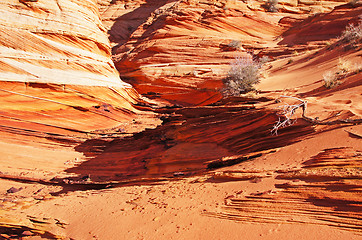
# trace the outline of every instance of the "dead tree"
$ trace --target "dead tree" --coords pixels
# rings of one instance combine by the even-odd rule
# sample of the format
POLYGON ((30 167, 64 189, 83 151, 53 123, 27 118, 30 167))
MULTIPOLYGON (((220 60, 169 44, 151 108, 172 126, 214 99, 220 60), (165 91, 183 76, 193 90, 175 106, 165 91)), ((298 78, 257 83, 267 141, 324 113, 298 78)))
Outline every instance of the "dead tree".
POLYGON ((297 121, 292 119, 297 109, 301 108, 302 110, 302 118, 308 122, 309 122, 315 125, 324 125, 347 124, 360 124, 362 123, 362 119, 340 119, 332 121, 321 121, 317 118, 313 118, 306 116, 307 102, 307 101, 301 99, 296 97, 288 96, 282 96, 280 97, 286 98, 290 98, 299 101, 299 104, 290 105, 288 104, 283 105, 281 113, 278 114, 278 120, 271 131, 273 135, 278 135, 278 131, 280 127, 281 128, 292 125, 297 121))

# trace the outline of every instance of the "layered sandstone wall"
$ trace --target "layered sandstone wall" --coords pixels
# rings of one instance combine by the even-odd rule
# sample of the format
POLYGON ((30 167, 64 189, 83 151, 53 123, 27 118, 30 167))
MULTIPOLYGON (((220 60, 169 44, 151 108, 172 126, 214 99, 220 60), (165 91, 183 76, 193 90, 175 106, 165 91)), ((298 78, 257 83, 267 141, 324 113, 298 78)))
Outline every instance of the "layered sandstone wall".
POLYGON ((159 122, 154 113, 138 109, 134 106, 144 100, 132 86, 122 81, 111 59, 111 51, 107 33, 101 22, 96 0, 43 0, 33 1, 8 0, 0 2, 0 150, 2 157, 0 167, 2 173, 8 175, 25 175, 29 177, 52 178, 45 173, 34 175, 37 170, 52 169, 53 174, 57 174, 69 166, 65 163, 76 158, 80 159, 84 156, 77 152, 76 145, 89 139, 105 136, 122 136, 156 126, 159 122))
POLYGON ((330 12, 333 7, 344 3, 335 1, 279 1, 278 5, 279 13, 268 12, 265 6, 265 1, 241 1, 211 0, 198 1, 184 0, 141 0, 133 1, 121 0, 117 1, 105 0, 99 0, 100 11, 104 25, 108 32, 111 42, 114 62, 123 79, 133 85, 140 93, 152 98, 185 106, 196 105, 205 105, 221 100, 220 88, 229 68, 229 64, 238 56, 248 53, 254 57, 258 58, 266 55, 272 58, 289 53, 296 50, 277 44, 283 40, 283 33, 298 21, 312 16, 318 13, 330 12))
POLYGON ((121 81, 111 59, 109 41, 105 30, 100 19, 96 0, 77 1, 73 0, 48 0, 30 1, 8 0, 0 2, 0 81, 34 82, 62 84, 97 86, 116 86, 131 87, 121 81))

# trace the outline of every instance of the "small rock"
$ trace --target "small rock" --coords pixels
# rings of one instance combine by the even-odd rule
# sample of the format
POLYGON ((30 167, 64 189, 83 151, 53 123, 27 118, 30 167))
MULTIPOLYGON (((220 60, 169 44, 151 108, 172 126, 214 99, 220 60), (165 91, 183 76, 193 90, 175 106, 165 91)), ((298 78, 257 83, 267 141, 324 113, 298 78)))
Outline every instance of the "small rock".
POLYGON ((6 193, 14 193, 18 192, 23 189, 22 187, 18 188, 12 187, 6 191, 8 192, 6 193))
POLYGON ((42 188, 38 189, 35 193, 34 191, 34 194, 37 194, 41 192, 44 188, 42 188))
POLYGON ((33 233, 29 231, 25 231, 21 234, 24 236, 32 236, 33 234, 33 233))
POLYGON ((257 177, 254 178, 249 181, 252 183, 258 183, 262 181, 261 178, 257 177))
POLYGON ((243 193, 243 190, 241 190, 235 193, 238 195, 243 193))

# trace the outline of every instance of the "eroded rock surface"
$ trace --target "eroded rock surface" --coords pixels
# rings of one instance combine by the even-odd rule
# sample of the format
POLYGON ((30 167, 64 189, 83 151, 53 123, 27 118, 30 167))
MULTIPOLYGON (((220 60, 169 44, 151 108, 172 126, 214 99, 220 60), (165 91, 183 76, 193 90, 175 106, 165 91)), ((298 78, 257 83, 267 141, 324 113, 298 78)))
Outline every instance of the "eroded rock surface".
POLYGON ((56 0, 48 1, 22 2, 17 0, 1 1, 0 6, 1 15, 0 20, 0 29, 1 63, 0 67, 2 81, 33 82, 96 86, 116 86, 131 87, 119 80, 118 74, 110 58, 109 40, 99 17, 96 1, 90 0, 80 2, 71 0, 61 1, 56 0))
MULTIPOLYGON (((288 30, 300 20, 310 17, 312 25, 316 18, 322 18, 315 26, 321 26, 324 14, 313 18, 313 14, 330 12, 339 2, 322 1, 318 4, 306 1, 279 1, 279 13, 271 13, 266 10, 263 1, 179 1, 165 0, 163 1, 101 1, 101 14, 103 22, 109 33, 116 66, 124 80, 132 84, 139 92, 152 98, 186 106, 195 105, 206 105, 220 100, 221 96, 219 91, 222 87, 222 81, 226 75, 231 61, 236 57, 249 55, 257 60, 263 56, 274 57, 291 53, 299 48, 287 48, 284 43, 288 38, 283 39, 283 35, 291 35, 293 31, 298 32, 297 27, 288 30)), ((334 16, 326 15, 326 19, 334 19, 332 34, 336 34, 351 16, 340 19, 346 9, 336 10, 334 16)), ((309 29, 314 26, 305 28, 296 39, 303 42, 308 34, 313 34, 309 29)), ((331 33, 316 33, 328 38, 332 37, 331 33)), ((359 12, 355 8, 354 15, 359 12)), ((304 47, 298 51, 305 51, 304 47)))
POLYGON ((106 31, 101 22, 96 1, 23 1, 12 0, 0 2, 0 93, 1 97, 0 118, 1 137, 0 146, 3 156, 0 162, 2 174, 20 174, 32 177, 52 178, 45 173, 35 174, 35 169, 47 172, 49 167, 53 173, 68 167, 63 164, 68 161, 75 163, 74 159, 81 159, 82 155, 73 150, 73 145, 95 136, 122 135, 153 127, 159 123, 153 113, 136 109, 135 104, 145 103, 141 96, 128 84, 122 81, 111 59, 111 50, 106 31), (50 146, 59 151, 49 150, 50 146))

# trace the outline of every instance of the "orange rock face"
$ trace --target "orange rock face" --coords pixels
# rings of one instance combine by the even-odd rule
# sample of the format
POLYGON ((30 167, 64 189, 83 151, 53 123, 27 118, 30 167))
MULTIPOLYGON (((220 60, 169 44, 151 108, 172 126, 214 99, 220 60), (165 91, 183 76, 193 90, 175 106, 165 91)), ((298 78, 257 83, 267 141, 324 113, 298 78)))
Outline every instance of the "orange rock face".
POLYGON ((115 23, 108 30, 113 47, 113 58, 122 77, 134 85, 139 92, 147 96, 158 99, 160 98, 176 104, 187 105, 205 105, 218 101, 221 97, 219 91, 222 86, 222 80, 227 72, 228 65, 235 56, 246 54, 230 51, 229 44, 233 41, 240 43, 237 50, 246 49, 260 49, 282 31, 275 19, 269 20, 262 12, 255 13, 249 10, 244 3, 233 5, 202 3, 193 3, 185 1, 147 1, 147 3, 131 4, 120 2, 112 4, 102 12, 103 21, 106 26, 115 23))
MULTIPOLYGON (((130 83, 141 93, 151 98, 166 100, 171 103, 185 105, 205 105, 221 100, 220 90, 223 86, 222 81, 227 74, 230 62, 237 56, 243 56, 247 54, 257 60, 264 55, 272 58, 286 53, 286 47, 278 48, 278 44, 285 45, 294 28, 298 31, 296 27, 289 29, 291 25, 286 25, 284 19, 299 19, 309 16, 305 13, 312 11, 316 5, 309 6, 299 2, 292 12, 278 15, 266 12, 261 2, 247 3, 242 2, 212 1, 138 1, 132 3, 125 1, 115 1, 105 5, 101 10, 102 19, 109 33, 113 52, 113 56, 116 66, 124 80, 130 83), (279 36, 287 36, 281 40, 279 36)), ((358 15, 358 9, 354 9, 352 14, 346 14, 345 18, 332 23, 334 31, 340 32, 348 19, 358 15)), ((338 19, 344 14, 346 10, 336 10, 334 15, 329 19, 338 19)), ((281 3, 280 10, 286 9, 296 4, 286 1, 281 3)), ((322 3, 318 12, 328 11, 332 5, 322 3)), ((307 27, 300 33, 302 37, 295 37, 300 41, 305 41, 307 27)))
POLYGON ((298 23, 292 25, 292 27, 283 33, 284 39, 278 43, 281 45, 290 45, 309 44, 315 42, 328 40, 340 36, 345 29, 348 24, 358 24, 359 18, 361 14, 361 7, 352 7, 343 5, 345 6, 336 7, 333 11, 312 16, 298 23))
POLYGON ((72 1, 51 1, 21 2, 14 0, 1 3, 1 32, 0 36, 1 54, 1 60, 0 71, 2 72, 1 81, 33 82, 96 86, 129 86, 121 82, 110 58, 109 41, 99 17, 96 1, 86 1, 81 3, 72 1))
POLYGON ((0 92, 1 98, 0 117, 2 137, 1 142, 1 147, 4 158, 0 161, 1 171, 6 174, 19 173, 19 168, 33 169, 33 167, 43 169, 53 164, 52 158, 61 159, 56 169, 62 169, 67 158, 82 158, 71 146, 76 142, 83 141, 92 135, 102 132, 109 134, 125 134, 156 125, 158 120, 151 120, 145 125, 131 123, 137 119, 152 119, 154 114, 135 109, 134 104, 143 102, 141 97, 129 84, 122 82, 111 59, 111 51, 107 35, 99 17, 98 7, 95 1, 19 1, 13 0, 0 3, 1 16, 0 21, 0 92), (63 157, 43 146, 51 145, 55 141, 54 148, 65 152, 63 157), (14 159, 16 167, 12 168, 13 162, 8 159, 14 159), (69 146, 60 142, 68 142, 69 146))

